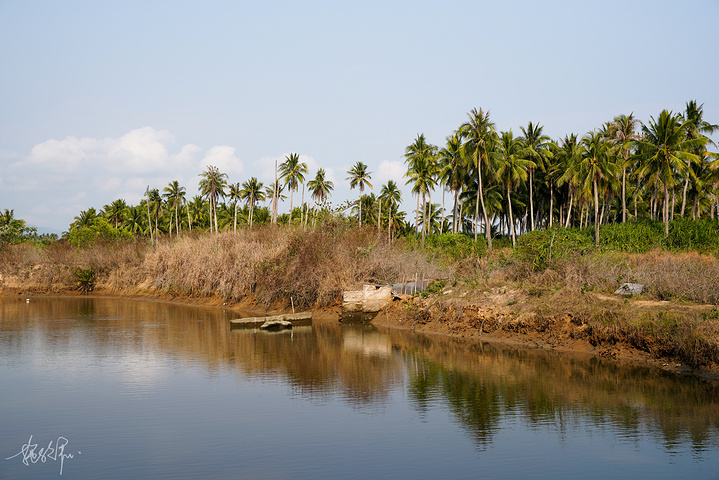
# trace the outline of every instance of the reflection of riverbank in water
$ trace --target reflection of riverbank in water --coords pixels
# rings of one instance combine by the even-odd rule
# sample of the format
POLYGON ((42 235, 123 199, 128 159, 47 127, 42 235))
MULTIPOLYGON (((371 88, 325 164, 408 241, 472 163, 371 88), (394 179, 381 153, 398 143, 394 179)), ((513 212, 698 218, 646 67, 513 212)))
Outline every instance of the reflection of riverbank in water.
POLYGON ((412 365, 432 365, 432 369, 473 384, 478 388, 512 392, 508 401, 525 406, 529 413, 538 403, 551 406, 551 413, 583 405, 601 411, 623 411, 631 417, 652 417, 667 428, 671 425, 685 431, 706 432, 708 425, 719 424, 719 390, 716 384, 697 381, 689 377, 678 377, 655 368, 619 364, 589 355, 574 355, 534 349, 524 349, 436 335, 430 337, 399 329, 378 328, 368 325, 340 325, 334 320, 318 320, 311 326, 301 326, 279 333, 230 329, 228 319, 237 313, 215 308, 189 307, 166 302, 86 297, 44 297, 26 303, 21 298, 0 299, 3 333, 21 332, 31 328, 49 359, 69 341, 82 341, 113 352, 129 361, 124 373, 128 383, 144 391, 168 366, 157 359, 171 357, 181 361, 202 362, 202 366, 211 371, 235 371, 241 375, 278 374, 308 396, 323 395, 327 392, 344 391, 346 397, 362 403, 381 401, 401 378, 400 356, 412 365))
POLYGON ((657 369, 621 365, 590 356, 561 355, 554 352, 520 349, 447 337, 418 335, 405 330, 378 328, 368 325, 340 325, 335 321, 319 321, 311 326, 276 334, 247 330, 230 330, 228 319, 236 313, 220 309, 188 308, 169 303, 92 298, 57 298, 25 302, 16 299, 0 300, 0 320, 6 341, 2 345, 5 356, 19 356, 29 346, 45 353, 37 358, 36 371, 49 371, 59 358, 63 358, 63 368, 81 378, 93 362, 87 361, 95 355, 112 364, 125 396, 138 400, 151 398, 166 379, 182 368, 204 371, 211 377, 285 386, 295 396, 322 405, 333 397, 359 411, 375 413, 389 409, 398 398, 405 398, 421 417, 436 407, 447 409, 481 449, 487 448, 512 421, 562 434, 585 428, 615 430, 628 437, 647 436, 659 443, 691 442, 696 452, 719 450, 719 392, 715 385, 668 374, 657 369), (74 345, 82 346, 80 356, 68 357, 65 352, 74 345))
POLYGON ((683 338, 688 342, 692 338, 679 336, 664 338, 655 332, 674 324, 678 330, 694 325, 698 336, 709 335, 711 324, 701 331, 703 315, 711 314, 712 305, 689 305, 626 299, 599 294, 581 294, 569 299, 561 292, 546 295, 547 299, 529 296, 517 290, 499 288, 485 294, 481 301, 462 298, 445 299, 441 296, 409 297, 391 303, 373 318, 372 323, 378 326, 410 330, 417 333, 436 334, 533 349, 591 355, 613 360, 628 365, 651 365, 666 371, 701 378, 719 383, 719 363, 707 360, 712 357, 710 344, 699 344, 694 348, 702 352, 702 346, 707 346, 706 356, 700 357, 708 362, 694 367, 680 361, 660 356, 669 351, 685 356, 689 350, 673 350, 683 338), (644 332, 626 318, 642 318, 649 333, 644 332))

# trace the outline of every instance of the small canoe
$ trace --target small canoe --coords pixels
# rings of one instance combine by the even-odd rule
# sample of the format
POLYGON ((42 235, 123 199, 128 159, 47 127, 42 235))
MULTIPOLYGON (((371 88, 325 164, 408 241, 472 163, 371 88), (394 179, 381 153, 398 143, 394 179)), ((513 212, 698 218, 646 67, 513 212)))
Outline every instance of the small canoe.
POLYGON ((312 318, 312 312, 299 312, 299 313, 257 317, 248 317, 229 320, 231 324, 237 326, 258 326, 267 322, 280 321, 287 321, 292 323, 303 324, 311 322, 312 318))

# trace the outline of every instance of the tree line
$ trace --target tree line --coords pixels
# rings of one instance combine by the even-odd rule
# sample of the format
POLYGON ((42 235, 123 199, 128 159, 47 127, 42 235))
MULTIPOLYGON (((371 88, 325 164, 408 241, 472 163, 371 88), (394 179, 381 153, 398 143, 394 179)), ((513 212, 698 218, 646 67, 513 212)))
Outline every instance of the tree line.
POLYGON ((490 250, 494 234, 507 234, 515 244, 517 234, 541 228, 550 228, 557 223, 565 227, 584 227, 594 224, 595 244, 599 245, 599 225, 645 218, 662 221, 667 235, 673 217, 716 218, 719 213, 717 193, 719 180, 718 155, 706 149, 715 143, 709 138, 719 127, 704 120, 703 105, 688 101, 684 112, 676 113, 664 110, 644 124, 631 113, 619 115, 580 138, 572 132, 556 142, 543 133, 543 126, 529 122, 516 137, 512 130, 497 131, 488 111, 473 109, 464 123, 447 137, 443 147, 429 144, 422 133, 405 150, 408 181, 417 197, 415 223, 421 230, 421 235, 436 231, 472 232, 476 240, 481 227, 490 250), (452 225, 445 225, 444 195, 447 191, 453 193, 452 225), (438 187, 443 193, 442 207, 432 204, 432 194, 438 187), (442 213, 439 224, 434 223, 437 210, 442 213))
POLYGON ((364 163, 358 162, 347 172, 350 188, 359 190, 358 198, 332 209, 329 200, 335 187, 321 167, 308 179, 308 166, 297 153, 288 154, 281 163, 275 163, 275 181, 267 185, 253 177, 242 183, 230 183, 227 175, 212 165, 198 175, 199 194, 189 199, 185 188, 174 180, 162 189, 148 187, 139 205, 129 205, 120 198, 98 211, 92 208, 81 212, 71 224, 66 236, 80 245, 97 237, 149 237, 153 242, 159 235, 180 235, 182 231, 201 230, 215 232, 251 228, 257 223, 307 225, 322 217, 344 218, 362 225, 372 225, 390 235, 420 235, 423 243, 426 234, 458 232, 477 238, 482 231, 489 250, 496 236, 510 238, 514 246, 518 235, 541 228, 595 226, 595 243, 599 242, 599 225, 645 219, 663 222, 666 235, 673 217, 716 218, 719 214, 717 154, 707 150, 714 142, 708 137, 719 128, 704 119, 703 105, 689 100, 683 113, 664 110, 644 124, 631 113, 619 115, 580 137, 572 132, 555 141, 543 133, 543 126, 529 121, 516 136, 512 130, 498 131, 487 110, 471 109, 464 123, 446 137, 444 146, 431 145, 421 133, 405 148, 406 181, 417 201, 412 220, 400 207, 403 195, 393 179, 372 193, 372 173, 364 163), (278 203, 289 198, 289 213, 278 215, 278 203), (446 209, 445 195, 449 192, 452 208, 446 209), (439 190, 442 203, 432 202, 439 190), (299 205, 295 205, 295 193, 301 192, 299 205))

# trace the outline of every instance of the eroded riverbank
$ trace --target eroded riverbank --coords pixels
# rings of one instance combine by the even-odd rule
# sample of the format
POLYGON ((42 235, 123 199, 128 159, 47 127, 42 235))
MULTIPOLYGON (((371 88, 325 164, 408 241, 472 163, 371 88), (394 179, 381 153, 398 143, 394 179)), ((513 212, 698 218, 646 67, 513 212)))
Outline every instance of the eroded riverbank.
MULTIPOLYGON (((530 295, 509 287, 503 287, 484 292, 478 292, 449 288, 435 294, 397 297, 377 314, 369 315, 367 320, 376 326, 425 334, 461 338, 472 341, 506 345, 532 350, 561 352, 594 356, 625 364, 649 365, 663 370, 719 382, 719 366, 715 361, 692 365, 673 355, 649 336, 642 338, 622 332, 618 324, 607 330, 598 330, 589 317, 597 312, 610 319, 620 317, 694 317, 709 316, 717 309, 712 306, 616 297, 588 292, 557 291, 540 296, 530 295)), ((165 292, 155 289, 121 291, 99 288, 89 296, 96 297, 120 297, 219 308, 247 315, 263 315, 292 312, 289 306, 279 302, 267 307, 247 296, 237 303, 217 296, 191 296, 165 292)), ((333 305, 313 308, 316 317, 324 322, 337 323, 342 321, 341 303, 337 302, 333 305)), ((5 288, 0 295, 27 298, 46 295, 50 292, 5 288)), ((64 289, 51 294, 73 296, 81 295, 74 289, 64 289)))

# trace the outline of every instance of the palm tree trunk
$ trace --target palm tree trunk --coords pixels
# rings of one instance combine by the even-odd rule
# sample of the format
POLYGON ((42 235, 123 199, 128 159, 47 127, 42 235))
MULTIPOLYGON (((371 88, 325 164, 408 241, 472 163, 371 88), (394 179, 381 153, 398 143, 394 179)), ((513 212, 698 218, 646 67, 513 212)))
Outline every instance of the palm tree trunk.
MULTIPOLYGON (((529 189, 530 211, 530 219, 531 231, 534 231, 535 227, 534 217, 533 198, 533 175, 534 169, 530 167, 529 170, 529 189)), ((530 155, 530 161, 532 161, 532 157, 530 155)))
POLYGON ((444 234, 443 230, 445 215, 445 189, 443 185, 442 194, 442 212, 440 230, 440 234, 444 234))
POLYGON ((236 201, 234 206, 233 225, 233 232, 235 232, 236 234, 237 218, 237 203, 236 201))
POLYGON ((419 192, 417 195, 416 218, 415 219, 415 227, 416 233, 419 226, 419 192))
MULTIPOLYGON (((151 237, 151 243, 154 247, 154 238, 152 230, 152 223, 150 214, 149 195, 148 197, 147 206, 148 224, 151 237)), ((149 186, 148 189, 149 191, 149 186)))
POLYGON ((288 225, 290 225, 292 224, 293 204, 293 194, 294 190, 292 189, 290 189, 290 210, 289 221, 288 225))
MULTIPOLYGON (((622 223, 626 223, 626 210, 627 212, 626 203, 626 167, 623 167, 622 174, 622 223)), ((626 164, 626 159, 625 162, 626 164)))
POLYGON ((456 189, 455 192, 453 210, 453 233, 456 233, 458 229, 458 201, 459 189, 456 189))
POLYGON ((425 243, 425 237, 427 226, 427 218, 426 207, 427 203, 426 200, 425 193, 424 191, 422 195, 423 205, 423 211, 422 209, 423 216, 422 235, 422 239, 421 243, 423 247, 425 243))
POLYGON ((302 192, 301 203, 302 206, 301 211, 301 219, 300 223, 304 231, 305 225, 305 208, 304 197, 305 189, 305 185, 303 182, 302 186, 303 186, 302 192))
POLYGON ((571 216, 573 201, 573 193, 574 192, 570 191, 570 197, 569 202, 566 219, 565 228, 569 228, 571 220, 571 216))
POLYGON ((596 176, 593 180, 594 199, 595 221, 595 246, 599 247, 599 209, 598 188, 596 176))
POLYGON ((669 192, 668 187, 666 183, 664 183, 664 198, 663 213, 665 228, 665 235, 669 235, 669 192))
POLYGON ((191 225, 190 210, 189 205, 186 201, 185 205, 187 210, 188 222, 188 230, 191 231, 191 225))
POLYGON ((378 198, 378 213, 377 226, 378 234, 380 233, 381 229, 381 214, 382 202, 380 198, 378 198))
MULTIPOLYGON (((491 230, 485 204, 483 195, 483 191, 481 171, 481 165, 479 157, 478 160, 478 196, 481 203, 484 218, 485 226, 485 235, 487 240, 488 246, 488 250, 492 250, 491 230)), ((477 233, 475 229, 475 242, 477 238, 477 233)), ((477 213, 476 211, 476 216, 478 216, 477 213)))
POLYGON ((554 202, 553 187, 551 180, 550 182, 550 197, 549 218, 549 227, 551 230, 553 223, 553 211, 554 205, 553 207, 554 202))
POLYGON ((516 239, 514 222, 513 217, 511 200, 510 193, 510 189, 508 185, 507 192, 507 198, 509 218, 510 227, 513 249, 516 245, 516 239))
POLYGON ((687 191, 689 183, 688 179, 685 179, 683 191, 682 201, 682 205, 681 209, 680 218, 684 218, 685 208, 687 195, 687 191))

